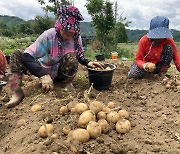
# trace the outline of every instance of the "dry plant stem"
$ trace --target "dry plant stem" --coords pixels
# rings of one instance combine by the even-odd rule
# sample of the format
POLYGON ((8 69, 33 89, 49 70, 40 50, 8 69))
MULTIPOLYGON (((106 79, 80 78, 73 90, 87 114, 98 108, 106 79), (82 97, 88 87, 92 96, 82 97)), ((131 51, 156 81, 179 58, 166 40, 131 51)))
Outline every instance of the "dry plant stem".
POLYGON ((35 97, 34 98, 30 103, 30 104, 34 103, 35 100, 42 95, 42 93, 40 94, 35 97))
POLYGON ((96 96, 95 100, 97 100, 97 99, 100 95, 102 92, 101 92, 96 96))
POLYGON ((72 96, 70 94, 69 96, 65 98, 60 100, 60 102, 62 102, 67 101, 72 99, 72 96))
POLYGON ((120 108, 122 107, 119 107, 111 109, 111 111, 114 111, 122 109, 120 108))
POLYGON ((88 91, 88 96, 93 88, 93 83, 92 83, 88 91))

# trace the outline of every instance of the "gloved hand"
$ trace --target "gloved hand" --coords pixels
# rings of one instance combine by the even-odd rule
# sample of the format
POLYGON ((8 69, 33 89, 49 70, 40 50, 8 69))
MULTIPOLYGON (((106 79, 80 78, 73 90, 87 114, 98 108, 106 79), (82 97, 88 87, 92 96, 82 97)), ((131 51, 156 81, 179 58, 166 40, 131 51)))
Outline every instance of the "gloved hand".
POLYGON ((156 69, 156 65, 154 63, 148 62, 144 64, 143 65, 143 69, 148 72, 152 72, 156 69))
POLYGON ((90 61, 87 66, 91 68, 97 68, 97 67, 101 69, 104 69, 104 64, 100 62, 98 62, 90 61))
POLYGON ((45 75, 40 78, 43 90, 46 91, 52 90, 54 88, 53 81, 50 76, 51 75, 45 75))

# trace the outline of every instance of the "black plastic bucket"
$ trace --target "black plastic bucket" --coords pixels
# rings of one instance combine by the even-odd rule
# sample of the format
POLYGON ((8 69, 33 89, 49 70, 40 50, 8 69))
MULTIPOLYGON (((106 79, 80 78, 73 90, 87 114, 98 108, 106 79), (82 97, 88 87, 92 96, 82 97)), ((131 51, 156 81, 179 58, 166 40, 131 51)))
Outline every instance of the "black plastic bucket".
POLYGON ((105 59, 105 58, 104 54, 98 54, 100 55, 96 55, 95 57, 97 61, 104 61, 105 59))
POLYGON ((95 88, 97 90, 108 90, 110 88, 112 80, 114 70, 116 69, 116 66, 112 64, 104 64, 106 69, 106 67, 109 67, 112 69, 108 70, 97 70, 89 68, 88 69, 88 74, 90 85, 93 83, 93 88, 95 88))

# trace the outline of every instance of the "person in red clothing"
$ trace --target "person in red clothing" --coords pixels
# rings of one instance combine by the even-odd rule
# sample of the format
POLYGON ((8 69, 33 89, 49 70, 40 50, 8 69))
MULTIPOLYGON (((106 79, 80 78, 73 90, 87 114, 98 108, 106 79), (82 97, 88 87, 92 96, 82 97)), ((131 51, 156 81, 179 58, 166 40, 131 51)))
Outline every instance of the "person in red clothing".
MULTIPOLYGON (((5 76, 6 66, 7 68, 7 62, 5 57, 2 51, 0 49, 0 80, 2 80, 5 76)), ((0 95, 2 90, 2 85, 0 85, 0 95)), ((2 84, 2 83, 1 82, 1 84, 2 84)))
POLYGON ((164 78, 167 71, 170 66, 171 61, 173 60, 175 64, 178 71, 180 71, 180 58, 175 44, 171 33, 169 29, 169 20, 167 17, 161 16, 156 16, 151 20, 150 24, 150 28, 147 34, 145 35, 139 40, 137 54, 136 52, 135 60, 131 65, 130 70, 128 73, 128 78, 133 78, 137 79, 142 78, 148 73, 159 74, 160 78, 164 78))
POLYGON ((1 50, 0 51, 0 78, 1 80, 4 76, 5 71, 7 66, 7 62, 5 56, 1 50))

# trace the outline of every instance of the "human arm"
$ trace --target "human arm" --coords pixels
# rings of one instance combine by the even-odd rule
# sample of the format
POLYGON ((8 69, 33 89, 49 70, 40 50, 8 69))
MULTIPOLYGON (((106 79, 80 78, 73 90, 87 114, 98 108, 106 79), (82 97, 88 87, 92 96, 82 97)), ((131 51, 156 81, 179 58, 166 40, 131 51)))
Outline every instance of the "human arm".
POLYGON ((143 65, 145 64, 144 59, 145 54, 144 53, 144 49, 145 43, 143 38, 142 37, 138 43, 138 45, 137 52, 135 57, 135 61, 137 65, 140 69, 144 69, 143 65))
POLYGON ((90 61, 84 57, 84 54, 82 48, 82 40, 80 36, 78 42, 79 40, 79 46, 78 50, 79 48, 78 52, 79 50, 78 55, 78 61, 79 63, 88 67, 94 68, 98 67, 102 69, 104 69, 103 64, 99 62, 90 61))

